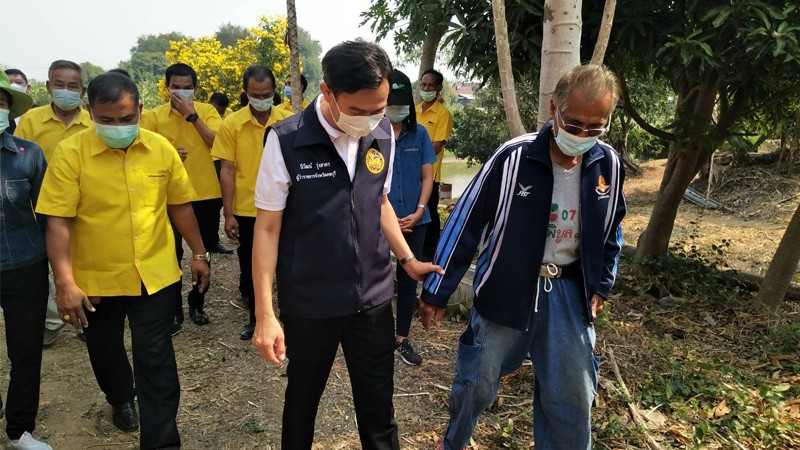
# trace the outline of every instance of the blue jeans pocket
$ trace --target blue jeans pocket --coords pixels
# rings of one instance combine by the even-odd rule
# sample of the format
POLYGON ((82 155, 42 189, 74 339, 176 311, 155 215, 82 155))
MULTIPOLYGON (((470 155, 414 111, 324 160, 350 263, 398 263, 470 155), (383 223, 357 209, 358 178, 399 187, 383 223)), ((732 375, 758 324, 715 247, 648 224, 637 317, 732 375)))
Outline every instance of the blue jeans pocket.
POLYGON ((460 378, 469 383, 477 383, 479 378, 479 373, 481 349, 481 345, 475 341, 472 329, 468 327, 459 339, 458 352, 456 363, 456 370, 460 378))

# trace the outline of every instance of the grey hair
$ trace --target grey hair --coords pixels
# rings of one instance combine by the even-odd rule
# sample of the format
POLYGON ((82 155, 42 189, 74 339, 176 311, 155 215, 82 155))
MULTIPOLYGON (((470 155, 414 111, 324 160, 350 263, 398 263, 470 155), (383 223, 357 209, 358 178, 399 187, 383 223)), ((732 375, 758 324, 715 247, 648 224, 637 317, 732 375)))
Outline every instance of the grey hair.
POLYGON ((569 96, 573 89, 581 89, 583 93, 589 101, 598 101, 602 99, 607 95, 611 95, 611 110, 610 112, 614 110, 619 100, 620 94, 619 81, 617 77, 613 72, 603 65, 591 64, 586 64, 575 67, 565 74, 558 82, 552 95, 552 100, 555 106, 560 109, 565 105, 569 96))

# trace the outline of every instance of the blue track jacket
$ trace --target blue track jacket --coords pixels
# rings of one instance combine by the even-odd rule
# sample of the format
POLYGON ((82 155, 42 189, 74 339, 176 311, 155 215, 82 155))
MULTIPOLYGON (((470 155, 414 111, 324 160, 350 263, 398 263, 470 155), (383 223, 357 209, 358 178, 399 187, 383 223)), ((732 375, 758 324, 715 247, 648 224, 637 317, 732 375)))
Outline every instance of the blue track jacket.
MULTIPOLYGON (((500 146, 471 182, 457 203, 445 226, 433 261, 445 270, 445 276, 431 273, 426 279, 421 297, 423 301, 441 308, 445 306, 470 265, 477 249, 478 257, 473 287, 475 293, 474 306, 483 317, 501 325, 523 330, 527 327, 533 308, 548 229, 553 183, 552 165, 549 148, 552 131, 551 121, 538 133, 527 134, 511 140, 500 146)), ((581 234, 579 251, 583 277, 587 320, 591 321, 591 298, 595 293, 607 299, 615 280, 623 243, 620 223, 626 210, 623 192, 624 168, 616 150, 599 140, 582 158, 580 205, 581 234)))

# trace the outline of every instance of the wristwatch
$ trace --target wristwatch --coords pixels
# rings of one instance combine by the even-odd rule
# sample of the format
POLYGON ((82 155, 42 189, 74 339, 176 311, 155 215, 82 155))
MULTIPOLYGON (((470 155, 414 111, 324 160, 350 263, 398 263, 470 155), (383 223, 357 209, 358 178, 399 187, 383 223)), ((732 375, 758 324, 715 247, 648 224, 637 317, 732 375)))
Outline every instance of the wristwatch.
POLYGON ((210 254, 211 253, 207 252, 203 254, 201 254, 193 255, 193 260, 203 260, 210 263, 210 254))
POLYGON ((195 112, 196 113, 192 113, 186 116, 185 120, 188 122, 193 123, 197 121, 199 117, 197 113, 195 112))

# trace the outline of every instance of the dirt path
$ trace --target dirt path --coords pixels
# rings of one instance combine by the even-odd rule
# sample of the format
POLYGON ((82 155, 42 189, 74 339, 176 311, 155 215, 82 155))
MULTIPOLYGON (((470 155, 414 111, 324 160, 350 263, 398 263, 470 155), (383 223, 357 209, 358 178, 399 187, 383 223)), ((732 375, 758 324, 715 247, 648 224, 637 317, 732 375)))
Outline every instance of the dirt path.
MULTIPOLYGON (((285 387, 284 368, 277 368, 263 361, 249 343, 239 340, 239 332, 247 317, 246 312, 232 303, 238 301, 237 281, 238 265, 234 255, 215 257, 213 286, 207 297, 207 311, 213 320, 209 326, 199 327, 187 322, 182 332, 174 338, 182 387, 179 425, 185 449, 278 449, 283 392, 285 387)), ((138 435, 119 432, 110 423, 110 410, 95 382, 84 345, 71 330, 65 329, 54 346, 44 351, 41 401, 37 434, 57 449, 72 450, 95 449, 137 449, 138 435)), ((403 449, 432 449, 446 425, 448 393, 453 374, 457 339, 464 323, 449 321, 439 330, 425 334, 415 322, 410 335, 426 361, 419 367, 408 367, 398 361, 395 373, 395 406, 403 449)), ((696 245, 705 249, 726 239, 732 243, 721 257, 722 265, 755 272, 762 270, 774 251, 796 202, 774 206, 773 215, 764 219, 747 207, 735 213, 720 213, 682 204, 672 241, 680 245, 696 245)), ((341 355, 336 360, 320 409, 317 421, 317 449, 359 449, 347 372, 341 355)), ((663 161, 645 164, 645 176, 629 179, 627 186, 629 213, 624 223, 627 242, 632 244, 646 224, 663 169, 663 161)), ((498 417, 482 420, 476 433, 477 449, 499 448, 496 438, 502 433, 495 421, 513 418, 518 422, 516 433, 523 437, 530 435, 530 392, 515 393, 502 400, 517 407, 513 417, 504 412, 498 417)), ((0 369, 4 388, 7 384, 8 364, 4 363, 0 369)), ((515 377, 530 378, 529 371, 520 371, 515 377)), ((2 344, 2 359, 7 362, 2 344)))

